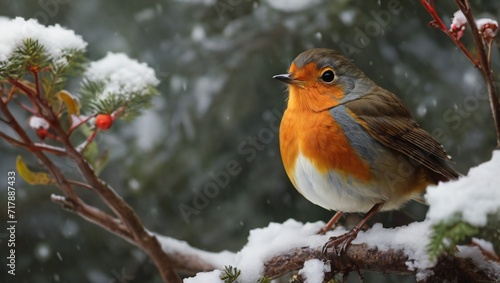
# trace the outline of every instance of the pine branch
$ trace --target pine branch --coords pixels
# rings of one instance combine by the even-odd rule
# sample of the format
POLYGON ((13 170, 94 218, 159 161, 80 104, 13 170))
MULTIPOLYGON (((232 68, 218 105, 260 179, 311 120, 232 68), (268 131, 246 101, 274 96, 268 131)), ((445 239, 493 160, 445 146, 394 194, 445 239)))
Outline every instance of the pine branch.
MULTIPOLYGON (((133 243, 148 253, 157 267, 164 282, 181 282, 168 255, 163 252, 157 238, 147 231, 133 210, 118 194, 95 175, 93 170, 81 153, 77 151, 71 142, 69 136, 60 123, 58 118, 48 103, 34 93, 21 82, 17 80, 9 79, 10 82, 24 91, 29 92, 34 101, 39 108, 39 112, 50 124, 51 128, 56 134, 62 144, 66 156, 74 160, 88 185, 94 188, 97 193, 119 218, 119 222, 98 210, 85 204, 78 196, 70 183, 59 169, 41 150, 30 150, 49 171, 58 186, 65 194, 66 198, 52 198, 53 200, 74 211, 79 215, 88 220, 99 225, 133 243)), ((23 144, 30 149, 37 147, 17 121, 10 111, 4 100, 0 98, 0 109, 11 127, 20 138, 23 144)), ((6 139, 14 142, 14 139, 6 139)))

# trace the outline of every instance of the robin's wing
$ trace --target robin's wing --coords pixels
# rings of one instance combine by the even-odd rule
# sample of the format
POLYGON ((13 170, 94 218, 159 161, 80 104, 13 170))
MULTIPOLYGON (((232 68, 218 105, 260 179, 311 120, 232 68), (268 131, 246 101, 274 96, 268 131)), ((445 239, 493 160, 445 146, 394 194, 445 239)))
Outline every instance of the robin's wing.
POLYGON ((424 130, 412 119, 411 115, 401 101, 393 94, 379 87, 368 94, 344 104, 360 122, 366 131, 376 140, 382 144, 406 155, 436 173, 435 178, 439 181, 458 178, 459 173, 449 166, 450 159, 440 144, 428 133, 424 130))

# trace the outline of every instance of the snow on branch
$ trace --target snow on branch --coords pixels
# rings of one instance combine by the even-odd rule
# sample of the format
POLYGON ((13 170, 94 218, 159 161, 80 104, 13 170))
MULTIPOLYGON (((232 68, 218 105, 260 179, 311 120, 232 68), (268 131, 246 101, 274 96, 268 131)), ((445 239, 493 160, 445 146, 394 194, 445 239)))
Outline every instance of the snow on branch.
POLYGON ((81 53, 85 52, 87 44, 82 38, 73 31, 65 28, 57 24, 52 26, 45 26, 40 24, 37 20, 33 19, 25 20, 24 18, 18 17, 12 20, 4 17, 0 17, 0 29, 2 32, 2 40, 0 40, 0 69, 9 63, 14 63, 18 60, 13 60, 19 52, 25 48, 28 41, 36 41, 42 47, 40 51, 41 55, 49 60, 53 66, 62 67, 66 66, 70 57, 77 53, 81 53))
MULTIPOLYGON (((430 220, 393 229, 385 229, 378 225, 359 236, 347 250, 345 255, 339 257, 334 253, 326 255, 322 254, 322 246, 330 236, 339 235, 345 232, 344 228, 339 228, 323 236, 315 234, 323 226, 322 222, 303 224, 293 220, 289 220, 282 224, 272 223, 267 227, 250 231, 249 240, 245 247, 234 256, 230 254, 211 254, 211 259, 207 258, 202 250, 198 257, 194 248, 184 246, 186 252, 176 250, 176 254, 188 254, 199 261, 203 259, 216 266, 222 264, 235 267, 241 272, 238 278, 239 283, 257 282, 263 278, 278 278, 291 272, 295 272, 303 269, 305 263, 311 260, 319 260, 331 268, 321 271, 329 276, 346 273, 353 271, 370 271, 411 275, 415 275, 418 280, 423 281, 433 278, 438 278, 451 280, 459 278, 473 282, 495 278, 500 275, 500 265, 485 258, 478 247, 459 246, 459 252, 454 255, 443 255, 433 261, 428 256, 426 250, 430 225, 430 220), (276 243, 280 243, 277 249, 273 249, 276 243)), ((223 268, 219 267, 214 271, 203 272, 183 281, 191 283, 214 282, 225 282, 219 278, 226 273, 223 268)), ((307 269, 306 273, 312 278, 311 271, 307 269)), ((320 283, 322 281, 308 281, 320 283)), ((163 247, 164 241, 160 238, 163 247)), ((167 253, 172 254, 170 249, 167 253)))
POLYGON ((441 183, 437 186, 428 188, 426 198, 430 206, 427 216, 434 224, 453 218, 457 215, 460 215, 461 219, 466 222, 476 226, 486 226, 489 215, 497 212, 500 208, 500 151, 498 150, 493 152, 492 159, 470 170, 467 176, 462 178, 458 181, 454 182, 441 183))
POLYGON ((141 63, 128 57, 126 54, 109 52, 105 57, 88 65, 83 77, 80 92, 83 101, 86 105, 88 111, 95 114, 103 114, 109 116, 109 126, 116 117, 116 113, 128 120, 137 116, 141 110, 148 107, 152 96, 158 94, 155 88, 159 83, 154 70, 145 63, 141 63))
MULTIPOLYGON (((388 229, 377 223, 366 232, 361 232, 348 249, 345 255, 339 256, 334 253, 322 254, 322 248, 329 238, 343 234, 347 231, 341 227, 322 235, 316 234, 325 224, 321 222, 303 224, 292 219, 282 223, 270 223, 268 227, 251 230, 246 245, 237 254, 211 254, 212 259, 187 246, 182 247, 178 244, 166 243, 163 238, 158 239, 168 254, 173 253, 164 247, 175 246, 176 253, 185 253, 208 262, 217 268, 217 272, 203 273, 184 281, 190 283, 205 282, 206 278, 222 277, 226 272, 220 266, 222 265, 235 267, 241 272, 238 277, 238 282, 256 282, 265 278, 275 278, 302 269, 306 261, 314 259, 320 260, 331 267, 331 271, 321 271, 330 276, 347 273, 354 270, 415 275, 418 282, 438 278, 452 281, 458 279, 473 282, 495 278, 500 278, 500 263, 483 252, 488 249, 491 254, 496 253, 490 242, 483 242, 484 248, 470 241, 468 245, 453 245, 448 241, 454 252, 432 254, 430 250, 435 227, 444 221, 455 218, 457 213, 463 215, 463 221, 479 226, 488 224, 488 216, 500 209, 500 190, 498 190, 498 172, 500 172, 500 151, 495 151, 492 160, 470 170, 469 175, 452 182, 442 183, 436 187, 430 188, 427 197, 431 207, 425 221, 412 223, 406 226, 388 229)), ((305 273, 311 275, 310 269, 307 268, 305 273)), ((224 282, 220 279, 210 282, 224 282)))
POLYGON ((119 117, 130 118, 133 114, 137 114, 150 103, 151 96, 158 93, 155 87, 159 84, 153 69, 122 54, 116 55, 111 54, 102 60, 91 64, 86 74, 87 79, 93 81, 97 88, 87 88, 87 93, 97 93, 100 86, 107 97, 118 96, 124 99, 105 99, 111 107, 106 109, 109 113, 90 112, 87 117, 80 114, 81 105, 85 109, 96 109, 87 105, 104 104, 97 100, 81 100, 64 89, 67 85, 67 77, 76 75, 83 65, 83 56, 87 44, 75 33, 58 25, 45 26, 32 19, 28 20, 17 18, 11 20, 1 17, 0 24, 1 35, 0 43, 0 123, 11 129, 16 137, 0 131, 0 138, 13 145, 26 149, 39 160, 44 167, 43 172, 34 172, 18 157, 16 164, 18 174, 30 184, 47 185, 55 184, 65 196, 51 196, 52 201, 139 247, 150 256, 164 282, 182 282, 174 268, 173 261, 164 253, 155 236, 149 233, 133 209, 114 190, 98 177, 98 172, 107 162, 107 155, 99 152, 94 138, 111 126, 113 120, 119 117), (105 211, 87 204, 81 197, 75 187, 82 187, 92 192, 108 207, 105 211), (79 175, 76 180, 70 179, 75 177, 55 163, 48 154, 54 154, 72 161, 77 165, 79 175), (31 116, 28 128, 14 113, 20 110, 31 116), (34 142, 30 135, 34 131, 41 142, 34 142), (71 136, 74 131, 80 132, 78 136, 71 136), (68 120, 77 122, 68 126, 68 120), (93 147, 93 153, 86 150, 93 147), (89 128, 86 123, 93 121, 89 128), (20 101, 19 96, 27 98, 20 101))

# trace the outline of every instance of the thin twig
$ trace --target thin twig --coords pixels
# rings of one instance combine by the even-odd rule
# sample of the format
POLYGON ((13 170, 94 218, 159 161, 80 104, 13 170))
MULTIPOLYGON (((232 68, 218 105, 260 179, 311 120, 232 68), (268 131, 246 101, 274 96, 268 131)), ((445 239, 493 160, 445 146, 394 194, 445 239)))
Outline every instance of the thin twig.
MULTIPOLYGON (((52 146, 46 146, 39 144, 31 143, 31 144, 20 141, 2 132, 0 132, 0 137, 2 138, 11 144, 17 146, 24 148, 30 151, 42 151, 50 153, 56 155, 61 156, 65 156, 66 154, 65 150, 62 148, 60 148, 52 146)), ((8 121, 7 124, 9 124, 8 121)))
POLYGON ((6 102, 10 102, 9 101, 14 95, 16 88, 15 86, 12 86, 8 93, 6 102))
MULTIPOLYGON (((77 199, 78 197, 74 191, 71 186, 65 179, 63 175, 48 157, 40 150, 31 151, 42 163, 49 171, 52 175, 60 188, 69 198, 73 199, 77 199)), ((22 143, 26 144, 30 148, 34 146, 36 147, 27 134, 19 124, 4 102, 0 99, 0 109, 4 114, 9 121, 9 125, 17 134, 21 139, 22 143)))
POLYGON ((96 190, 91 186, 86 183, 74 180, 69 180, 68 178, 68 183, 85 188, 91 191, 96 192, 96 190))
POLYGON ((33 75, 35 83, 36 89, 35 88, 37 96, 42 97, 43 95, 42 86, 39 79, 38 72, 39 71, 36 71, 32 70, 31 73, 33 75))
POLYGON ((24 85, 24 84, 17 80, 12 78, 8 78, 8 82, 12 84, 13 86, 18 88, 23 92, 24 92, 35 108, 35 112, 38 113, 39 111, 39 109, 35 99, 36 93, 28 87, 24 85))
POLYGON ((88 205, 80 199, 75 200, 77 201, 70 200, 65 197, 53 195, 51 197, 52 201, 59 204, 68 210, 77 214, 92 223, 94 223, 108 231, 113 233, 121 237, 131 243, 137 245, 132 236, 125 226, 117 219, 102 211, 94 207, 88 205))
POLYGON ((493 39, 490 39, 488 42, 488 49, 487 60, 490 64, 491 67, 491 55, 492 49, 493 39))
POLYGON ((69 130, 68 131, 68 136, 70 136, 74 131, 76 129, 87 122, 93 117, 95 117, 92 115, 90 116, 89 116, 84 119, 83 119, 75 125, 72 124, 69 130))
POLYGON ((21 102, 17 99, 13 98, 14 102, 16 102, 16 104, 24 110, 33 115, 37 114, 36 113, 35 110, 28 107, 28 106, 21 102))
POLYGON ((99 129, 97 128, 95 128, 91 135, 84 141, 84 143, 78 146, 77 151, 81 153, 84 153, 89 144, 94 140, 97 135, 99 129))
POLYGON ((489 96, 490 104, 497 136, 497 148, 500 148, 500 103, 495 84, 490 62, 487 55, 485 46, 484 41, 480 34, 474 19, 470 5, 469 0, 455 0, 458 6, 465 16, 471 29, 473 37, 475 48, 478 54, 481 74, 482 74, 487 85, 487 89, 489 96))
POLYGON ((429 2, 426 0, 421 0, 421 2, 424 7, 432 17, 433 19, 430 25, 439 29, 451 38, 456 45, 477 68, 481 68, 478 62, 472 55, 468 50, 456 36, 452 33, 450 31, 443 22, 440 17, 437 13, 435 9, 433 1, 429 2))

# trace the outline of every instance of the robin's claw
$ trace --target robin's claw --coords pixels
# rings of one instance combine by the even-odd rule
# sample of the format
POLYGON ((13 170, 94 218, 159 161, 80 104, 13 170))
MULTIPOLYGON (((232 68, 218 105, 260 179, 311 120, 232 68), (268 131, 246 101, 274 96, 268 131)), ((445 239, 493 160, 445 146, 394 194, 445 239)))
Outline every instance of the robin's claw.
POLYGON ((328 254, 330 249, 334 249, 333 250, 338 257, 342 256, 346 252, 347 248, 356 237, 357 237, 358 231, 354 230, 352 230, 342 235, 334 237, 331 237, 323 247, 322 252, 326 258, 328 254))

